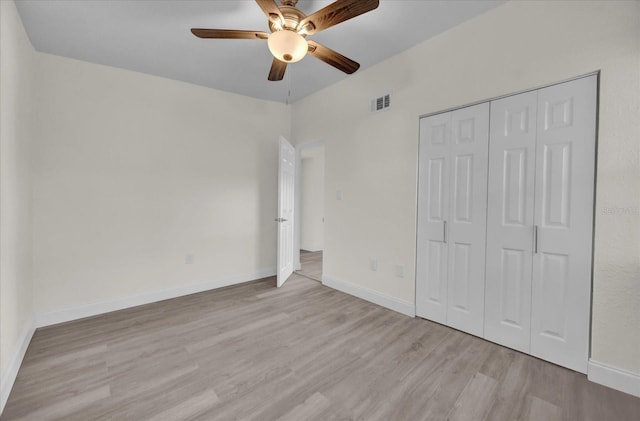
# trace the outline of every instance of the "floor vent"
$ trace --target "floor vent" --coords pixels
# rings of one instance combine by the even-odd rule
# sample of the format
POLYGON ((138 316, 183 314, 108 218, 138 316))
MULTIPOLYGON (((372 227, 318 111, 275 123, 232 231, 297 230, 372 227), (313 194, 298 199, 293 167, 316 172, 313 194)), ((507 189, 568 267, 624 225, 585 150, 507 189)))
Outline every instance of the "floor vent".
POLYGON ((376 98, 371 101, 371 110, 372 112, 376 112, 384 110, 390 107, 390 94, 386 94, 384 95, 376 98))

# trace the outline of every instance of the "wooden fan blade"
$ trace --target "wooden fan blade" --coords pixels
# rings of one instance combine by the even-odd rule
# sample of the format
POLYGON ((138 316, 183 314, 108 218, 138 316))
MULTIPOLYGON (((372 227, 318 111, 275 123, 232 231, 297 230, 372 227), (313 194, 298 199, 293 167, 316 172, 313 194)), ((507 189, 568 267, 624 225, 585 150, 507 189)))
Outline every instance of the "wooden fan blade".
POLYGON ((236 39, 268 39, 269 34, 265 32, 259 31, 232 30, 224 29, 214 29, 192 28, 191 31, 194 35, 200 38, 236 39))
POLYGON ((337 52, 314 41, 308 40, 309 49, 308 53, 313 56, 338 69, 348 74, 352 74, 360 68, 360 64, 344 56, 337 52))
POLYGON ((275 58, 274 59, 269 73, 268 80, 271 81, 279 81, 283 79, 287 67, 287 63, 281 61, 275 58))
POLYGON ((256 0, 256 2, 261 8, 270 21, 274 21, 274 20, 279 18, 281 23, 284 23, 284 18, 275 0, 256 0))
POLYGON ((298 31, 304 30, 309 35, 313 34, 350 19, 375 9, 379 6, 379 0, 338 0, 333 3, 302 19, 297 28, 298 31))

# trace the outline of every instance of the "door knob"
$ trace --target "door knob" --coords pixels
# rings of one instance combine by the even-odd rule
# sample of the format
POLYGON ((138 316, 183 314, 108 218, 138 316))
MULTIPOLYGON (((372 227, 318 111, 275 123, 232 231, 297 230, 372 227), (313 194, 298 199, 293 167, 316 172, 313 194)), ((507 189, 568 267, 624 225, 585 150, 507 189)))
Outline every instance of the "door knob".
POLYGON ((275 221, 278 222, 285 222, 288 220, 284 218, 276 218, 275 221))

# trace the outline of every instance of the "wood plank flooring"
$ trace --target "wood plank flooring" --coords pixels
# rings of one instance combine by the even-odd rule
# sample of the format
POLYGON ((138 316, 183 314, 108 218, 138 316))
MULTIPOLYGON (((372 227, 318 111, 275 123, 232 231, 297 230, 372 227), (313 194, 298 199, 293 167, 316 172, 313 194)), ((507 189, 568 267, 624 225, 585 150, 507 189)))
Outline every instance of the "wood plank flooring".
POLYGON ((598 420, 640 420, 640 399, 587 381, 585 376, 435 323, 405 316, 323 286, 324 285, 295 274, 281 289, 276 289, 273 278, 169 300, 36 330, 1 420, 245 420, 598 420))
POLYGON ((322 281, 322 275, 323 253, 322 251, 312 252, 304 250, 300 250, 301 270, 295 272, 299 274, 314 280, 318 281, 322 281))

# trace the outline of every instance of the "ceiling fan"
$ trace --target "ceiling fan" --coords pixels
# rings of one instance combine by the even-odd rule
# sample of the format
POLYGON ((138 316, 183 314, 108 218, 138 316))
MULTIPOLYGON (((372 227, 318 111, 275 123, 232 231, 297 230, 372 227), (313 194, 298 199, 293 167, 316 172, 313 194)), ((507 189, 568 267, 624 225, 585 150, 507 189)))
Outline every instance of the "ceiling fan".
POLYGON ((305 39, 306 37, 377 8, 380 0, 338 0, 308 16, 295 7, 299 0, 281 0, 282 5, 278 6, 274 0, 255 0, 267 16, 271 34, 260 31, 192 28, 191 33, 200 38, 237 39, 244 39, 267 40, 268 47, 274 57, 268 78, 271 81, 278 81, 283 79, 288 63, 293 63, 302 59, 307 53, 348 74, 352 74, 360 67, 358 63, 327 47, 314 41, 305 39))

